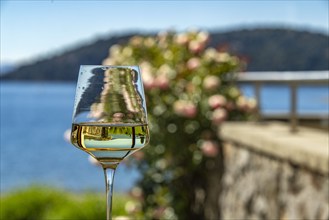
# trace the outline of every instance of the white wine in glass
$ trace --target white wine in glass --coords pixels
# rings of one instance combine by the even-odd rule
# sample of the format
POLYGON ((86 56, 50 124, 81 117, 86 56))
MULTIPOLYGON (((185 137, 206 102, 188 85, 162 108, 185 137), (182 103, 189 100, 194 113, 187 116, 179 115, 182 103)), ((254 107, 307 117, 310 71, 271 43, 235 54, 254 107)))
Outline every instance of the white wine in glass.
POLYGON ((139 68, 136 66, 109 66, 81 65, 77 84, 71 135, 71 141, 74 146, 86 152, 99 161, 104 170, 106 185, 107 209, 107 220, 111 219, 111 215, 113 184, 115 170, 119 163, 126 157, 144 147, 149 141, 149 134, 146 105, 144 91, 139 68))

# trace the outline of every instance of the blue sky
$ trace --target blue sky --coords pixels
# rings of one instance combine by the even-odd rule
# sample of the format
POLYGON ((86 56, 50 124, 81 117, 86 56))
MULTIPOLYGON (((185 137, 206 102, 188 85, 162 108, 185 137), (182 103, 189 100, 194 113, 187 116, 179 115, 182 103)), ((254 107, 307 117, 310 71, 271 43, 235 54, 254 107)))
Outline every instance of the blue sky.
POLYGON ((78 0, 74 1, 54 0, 40 0, 36 1, 22 0, 1 0, 1 63, 18 63, 53 54, 74 46, 104 36, 133 30, 142 31, 166 30, 170 28, 179 31, 183 31, 193 27, 201 29, 222 30, 272 25, 304 29, 329 34, 328 0, 262 0, 250 1, 246 0, 220 1, 119 1, 98 1, 78 0))

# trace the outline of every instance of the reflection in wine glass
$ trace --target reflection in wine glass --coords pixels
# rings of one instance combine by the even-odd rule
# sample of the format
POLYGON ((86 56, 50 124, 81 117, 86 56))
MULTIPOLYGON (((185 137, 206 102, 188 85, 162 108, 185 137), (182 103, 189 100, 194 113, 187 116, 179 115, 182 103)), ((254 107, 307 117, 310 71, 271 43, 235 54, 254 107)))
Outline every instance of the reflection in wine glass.
POLYGON ((124 158, 142 148, 149 142, 149 135, 145 97, 139 69, 137 66, 89 66, 81 66, 76 90, 71 137, 72 144, 86 152, 99 161, 104 170, 106 181, 107 203, 107 219, 111 219, 111 206, 114 174, 117 166, 124 158))

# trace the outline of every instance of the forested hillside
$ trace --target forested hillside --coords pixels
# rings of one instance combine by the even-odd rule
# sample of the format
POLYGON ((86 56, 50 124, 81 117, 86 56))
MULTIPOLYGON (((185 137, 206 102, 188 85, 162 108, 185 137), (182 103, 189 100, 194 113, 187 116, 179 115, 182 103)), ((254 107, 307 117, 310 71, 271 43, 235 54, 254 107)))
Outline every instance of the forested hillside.
MULTIPOLYGON (((211 32, 211 40, 208 45, 214 47, 220 50, 228 51, 244 59, 247 63, 247 71, 286 71, 309 70, 329 70, 329 37, 323 34, 312 33, 304 31, 300 31, 287 29, 269 29, 247 29, 225 32, 215 31, 211 32)), ((129 38, 136 34, 132 33, 113 36, 115 35, 110 36, 106 39, 100 39, 92 43, 72 49, 61 54, 32 63, 24 64, 15 70, 2 77, 2 79, 13 80, 28 80, 47 81, 45 80, 69 81, 76 80, 80 64, 101 64, 103 59, 108 56, 108 49, 114 44, 124 44, 129 38)))

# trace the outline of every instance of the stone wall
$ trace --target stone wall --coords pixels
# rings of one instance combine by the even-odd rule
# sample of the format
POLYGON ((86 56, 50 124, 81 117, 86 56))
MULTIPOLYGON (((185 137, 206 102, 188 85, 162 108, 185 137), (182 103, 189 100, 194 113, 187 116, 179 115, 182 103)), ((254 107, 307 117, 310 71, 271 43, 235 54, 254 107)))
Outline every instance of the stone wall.
POLYGON ((223 126, 219 136, 225 141, 223 147, 224 169, 221 184, 221 192, 219 198, 219 207, 221 219, 297 219, 329 219, 329 181, 328 174, 329 164, 328 133, 307 129, 302 129, 296 134, 289 133, 289 127, 283 124, 273 123, 265 125, 250 123, 228 123, 223 126))

